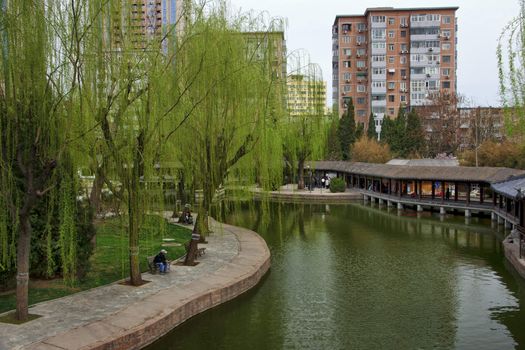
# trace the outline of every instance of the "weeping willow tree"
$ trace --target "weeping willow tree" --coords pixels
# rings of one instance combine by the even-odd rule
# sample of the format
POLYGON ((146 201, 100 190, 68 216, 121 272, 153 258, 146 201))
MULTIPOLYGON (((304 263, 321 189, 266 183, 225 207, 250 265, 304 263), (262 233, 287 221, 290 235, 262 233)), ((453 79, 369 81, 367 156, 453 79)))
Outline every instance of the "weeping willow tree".
POLYGON ((517 137, 523 141, 523 135, 525 135, 525 33, 525 0, 519 0, 519 14, 509 22, 500 36, 497 51, 498 65, 499 71, 500 93, 505 111, 505 117, 506 127, 510 136, 517 137))
POLYGON ((51 235, 54 227, 58 226, 59 239, 56 243, 60 249, 60 261, 53 262, 49 260, 48 264, 59 264, 66 279, 74 279, 76 255, 76 179, 74 175, 75 163, 70 148, 78 137, 75 127, 78 115, 78 101, 77 66, 71 63, 80 53, 77 46, 72 45, 74 33, 78 33, 79 23, 74 23, 74 3, 44 2, 29 0, 4 1, 0 13, 1 52, 0 77, 0 189, 0 260, 3 266, 16 265, 16 319, 28 320, 28 290, 31 244, 34 216, 45 222, 43 236, 47 238, 48 254, 51 255, 51 235), (43 210, 35 211, 39 204, 43 210))
MULTIPOLYGON (((198 206, 198 215, 193 238, 202 238, 208 231, 208 214, 216 191, 229 180, 237 185, 257 182, 267 188, 272 183, 279 183, 281 176, 282 153, 280 143, 280 134, 276 127, 283 111, 283 66, 284 62, 283 31, 274 31, 274 23, 261 30, 260 18, 253 19, 248 16, 228 17, 225 3, 219 2, 214 6, 206 8, 207 15, 194 22, 191 29, 194 33, 186 33, 192 37, 188 42, 188 53, 201 58, 201 66, 192 69, 202 69, 184 100, 191 106, 202 100, 194 109, 193 114, 184 127, 185 131, 177 139, 179 147, 183 150, 183 160, 187 166, 185 170, 197 189, 202 189, 202 198, 198 206)), ((190 250, 185 263, 189 265, 193 264, 193 255, 190 250)), ((189 249, 196 249, 197 239, 193 239, 189 249)))
POLYGON ((297 173, 298 181, 298 189, 304 189, 305 185, 304 178, 304 168, 306 160, 318 159, 324 155, 324 148, 326 141, 326 131, 327 121, 324 114, 325 106, 325 88, 320 67, 310 62, 308 54, 302 50, 292 52, 288 59, 288 97, 288 117, 284 119, 281 128, 285 132, 284 152, 286 159, 297 173))

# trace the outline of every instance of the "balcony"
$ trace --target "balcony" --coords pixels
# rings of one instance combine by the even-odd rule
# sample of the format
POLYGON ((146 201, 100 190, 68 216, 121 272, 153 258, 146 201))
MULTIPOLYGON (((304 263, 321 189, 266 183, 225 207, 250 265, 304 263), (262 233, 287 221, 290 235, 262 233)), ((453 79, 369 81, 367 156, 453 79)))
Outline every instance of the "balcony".
POLYGON ((439 34, 415 34, 410 36, 411 41, 431 41, 439 40, 439 34))
POLYGON ((439 21, 441 20, 438 20, 434 21, 410 21, 410 26, 416 28, 421 28, 436 27, 440 27, 441 22, 439 21))
POLYGON ((372 61, 371 64, 372 67, 375 68, 386 68, 386 61, 372 61))
MULTIPOLYGON (((382 87, 376 87, 372 86, 371 89, 371 93, 374 94, 386 94, 386 86, 382 87)), ((386 100, 385 103, 386 105, 386 100)))
POLYGON ((371 106, 374 107, 386 107, 387 103, 386 99, 382 100, 372 100, 371 102, 371 106))
POLYGON ((371 50, 371 54, 374 55, 386 55, 386 48, 373 48, 372 46, 371 50))

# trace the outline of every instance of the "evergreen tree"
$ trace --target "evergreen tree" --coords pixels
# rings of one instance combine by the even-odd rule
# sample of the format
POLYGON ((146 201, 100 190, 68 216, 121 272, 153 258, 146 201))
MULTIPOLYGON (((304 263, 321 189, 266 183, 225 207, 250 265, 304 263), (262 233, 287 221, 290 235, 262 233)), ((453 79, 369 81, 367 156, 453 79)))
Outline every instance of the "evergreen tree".
POLYGON ((355 140, 359 140, 364 134, 364 123, 358 123, 355 133, 355 140))
POLYGON ((352 99, 350 98, 348 105, 347 111, 343 115, 339 122, 338 131, 338 136, 340 143, 341 151, 343 160, 350 160, 350 148, 356 140, 355 133, 356 135, 356 128, 354 114, 354 107, 352 99))
POLYGON ((407 156, 414 156, 421 153, 423 149, 425 141, 423 129, 420 117, 418 115, 413 109, 408 115, 406 125, 405 140, 403 149, 403 153, 407 156))
POLYGON ((341 160, 342 156, 341 151, 341 146, 338 135, 339 120, 336 116, 332 118, 331 123, 329 127, 326 142, 326 152, 325 159, 330 160, 341 160))
POLYGON ((367 129, 367 135, 369 139, 373 139, 377 140, 377 134, 375 128, 375 124, 374 117, 373 113, 371 113, 369 119, 367 129))

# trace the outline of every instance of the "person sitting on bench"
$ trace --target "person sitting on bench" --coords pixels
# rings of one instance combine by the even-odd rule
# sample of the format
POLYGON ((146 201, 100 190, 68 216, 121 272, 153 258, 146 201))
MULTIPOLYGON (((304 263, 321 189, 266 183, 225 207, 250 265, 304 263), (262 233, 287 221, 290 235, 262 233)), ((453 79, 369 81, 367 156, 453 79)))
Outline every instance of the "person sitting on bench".
POLYGON ((167 266, 167 262, 166 257, 167 251, 163 249, 155 256, 154 261, 154 263, 157 267, 160 273, 163 274, 166 272, 167 266))

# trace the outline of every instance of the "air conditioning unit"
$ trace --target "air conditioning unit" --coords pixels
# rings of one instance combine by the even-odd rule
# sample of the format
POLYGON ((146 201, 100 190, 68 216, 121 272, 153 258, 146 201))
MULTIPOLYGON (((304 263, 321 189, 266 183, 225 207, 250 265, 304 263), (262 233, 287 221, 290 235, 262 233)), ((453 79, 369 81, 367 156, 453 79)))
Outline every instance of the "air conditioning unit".
POLYGON ((361 45, 361 42, 358 41, 357 44, 358 46, 361 45))
POLYGON ((362 56, 359 54, 357 54, 356 57, 359 58, 362 56))
POLYGON ((438 64, 439 66, 440 62, 439 59, 438 61, 437 59, 436 64, 438 64))
POLYGON ((407 79, 407 76, 402 76, 402 79, 405 80, 407 79))
POLYGON ((341 95, 343 95, 343 96, 347 94, 344 92, 342 92, 341 95))
POLYGON ((449 40, 450 38, 450 36, 445 36, 445 38, 444 36, 445 40, 449 40))
POLYGON ((447 75, 446 74, 445 79, 450 79, 450 77, 451 76, 447 75))
POLYGON ((427 51, 432 52, 433 50, 433 48, 431 47, 427 49, 429 50, 427 51))
POLYGON ((343 34, 347 34, 348 32, 349 31, 345 30, 344 29, 343 34))
POLYGON ((406 93, 407 91, 407 89, 400 89, 401 92, 406 93))
POLYGON ((430 74, 426 74, 426 77, 430 78, 432 76, 430 74))
POLYGON ((350 83, 350 79, 346 79, 346 83, 350 83))

